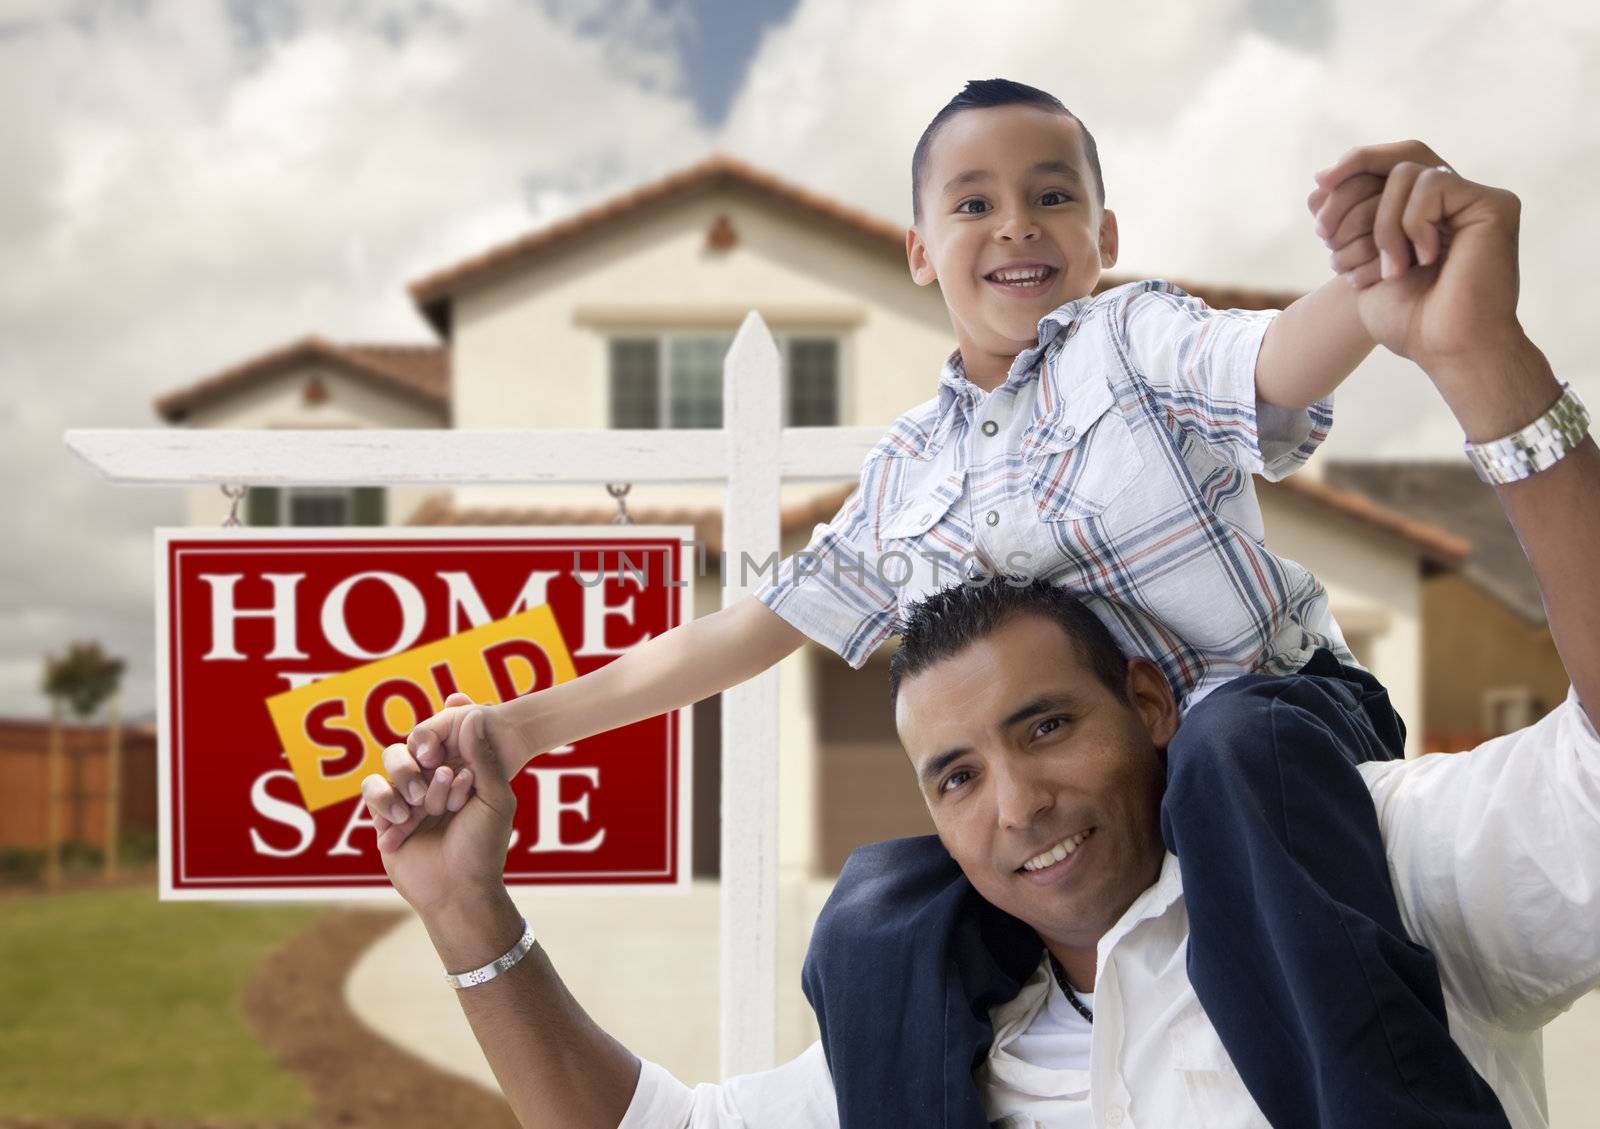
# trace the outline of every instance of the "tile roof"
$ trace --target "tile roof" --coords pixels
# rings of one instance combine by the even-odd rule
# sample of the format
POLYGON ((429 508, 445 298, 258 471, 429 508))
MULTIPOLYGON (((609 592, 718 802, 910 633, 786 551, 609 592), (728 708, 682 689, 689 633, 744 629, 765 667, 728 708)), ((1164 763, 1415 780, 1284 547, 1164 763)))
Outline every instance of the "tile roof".
POLYGON ((1462 566, 1462 573, 1529 624, 1536 626, 1547 622, 1537 580, 1493 489, 1479 481, 1464 460, 1407 462, 1337 462, 1324 464, 1327 479, 1345 490, 1354 491, 1418 520, 1439 525, 1470 541, 1472 551, 1462 566))
MULTIPOLYGON (((731 156, 718 153, 694 165, 638 187, 560 221, 490 249, 414 281, 408 289, 416 305, 430 323, 447 339, 451 328, 450 304, 454 296, 467 288, 498 277, 611 222, 666 201, 727 186, 742 186, 783 206, 830 221, 844 231, 863 238, 898 257, 904 255, 906 228, 795 184, 731 156)), ((1216 308, 1281 308, 1298 297, 1298 293, 1178 283, 1216 308)), ((1103 278, 1100 289, 1121 284, 1131 279, 1122 276, 1103 278)))
POLYGON ((1304 473, 1275 482, 1257 479, 1258 494, 1266 496, 1276 493, 1296 497, 1341 514, 1404 541, 1434 569, 1453 570, 1461 566, 1472 550, 1471 542, 1441 527, 1389 507, 1364 494, 1332 485, 1304 473))
POLYGON ((153 404, 158 414, 169 423, 181 422, 194 410, 253 385, 272 379, 285 371, 308 364, 321 364, 386 391, 390 391, 449 414, 450 359, 448 347, 437 345, 381 344, 337 344, 317 335, 311 335, 211 375, 187 387, 161 396, 153 404))

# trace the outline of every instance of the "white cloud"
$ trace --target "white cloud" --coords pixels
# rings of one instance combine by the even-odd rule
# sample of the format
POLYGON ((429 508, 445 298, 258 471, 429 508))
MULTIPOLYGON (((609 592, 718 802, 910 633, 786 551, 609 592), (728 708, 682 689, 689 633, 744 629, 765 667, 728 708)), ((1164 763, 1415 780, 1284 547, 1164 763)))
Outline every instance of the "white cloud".
MULTIPOLYGON (((1600 258, 1600 225, 1593 222, 1590 186, 1600 178, 1600 137, 1588 119, 1600 96, 1600 9, 1575 3, 1535 6, 1513 0, 1396 4, 1389 0, 1340 0, 1287 43, 1239 0, 1205 0, 1156 6, 1077 3, 1047 6, 1012 0, 977 6, 952 0, 886 0, 864 7, 845 0, 803 0, 791 23, 768 33, 729 119, 728 144, 760 164, 902 223, 909 222, 909 160, 926 120, 968 79, 1000 75, 1039 86, 1060 96, 1095 131, 1122 234, 1122 272, 1308 290, 1327 278, 1326 252, 1312 234, 1303 203, 1313 172, 1356 144, 1421 136, 1468 176, 1514 189, 1524 200, 1522 320, 1565 376, 1600 403, 1600 325, 1590 314, 1600 295, 1591 265, 1600 258)), ((1389 358, 1377 358, 1347 384, 1329 453, 1335 457, 1447 456, 1459 450, 1459 431, 1420 373, 1389 358)))
MULTIPOLYGON (((643 0, 344 0, 339 4, 262 0, 249 8, 179 1, 0 3, 0 153, 0 477, 0 516, 11 539, 0 565, 0 715, 39 712, 37 662, 73 638, 96 637, 130 660, 129 701, 150 701, 150 527, 182 520, 177 491, 116 489, 99 482, 60 445, 67 426, 154 426, 153 396, 312 330, 352 339, 427 337, 403 290, 406 281, 721 147, 889 219, 907 220, 910 151, 927 118, 968 78, 1007 75, 1055 91, 1095 128, 1123 229, 1125 269, 1217 281, 1308 288, 1323 278, 1324 255, 1301 208, 1311 171, 1357 142, 1421 135, 1470 176, 1513 188, 1524 198, 1524 321, 1561 370, 1600 404, 1600 325, 1588 312, 1600 299, 1600 228, 1589 215, 1600 150, 1586 114, 1600 99, 1600 10, 1587 5, 1332 0, 1289 30, 1262 23, 1260 0, 1202 0, 1164 4, 806 0, 764 39, 722 134, 711 139, 696 122, 673 37, 689 8, 643 0)), ((1455 428, 1419 374, 1375 361, 1349 387, 1330 449, 1341 456, 1439 454, 1456 449, 1455 428)))
POLYGON ((154 396, 313 330, 346 339, 424 339, 430 336, 404 293, 407 281, 545 222, 595 195, 616 192, 695 158, 709 146, 686 95, 663 17, 642 1, 608 5, 596 15, 569 6, 355 0, 349 4, 259 4, 254 22, 229 22, 226 6, 170 3, 33 5, 22 17, 0 10, 0 98, 18 110, 0 120, 0 248, 0 479, 0 516, 12 542, 0 562, 0 716, 41 712, 37 663, 75 638, 97 638, 130 661, 129 709, 150 708, 150 527, 182 522, 179 492, 108 487, 66 453, 59 436, 68 427, 152 427, 154 396))

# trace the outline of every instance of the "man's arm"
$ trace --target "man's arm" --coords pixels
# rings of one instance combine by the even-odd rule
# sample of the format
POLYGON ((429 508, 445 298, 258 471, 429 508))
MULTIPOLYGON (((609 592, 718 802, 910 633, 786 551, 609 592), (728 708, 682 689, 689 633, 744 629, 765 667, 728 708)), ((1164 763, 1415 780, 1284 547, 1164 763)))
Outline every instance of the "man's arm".
MULTIPOLYGON (((566 988, 538 943, 520 961, 493 979, 458 991, 463 1011, 511 1107, 526 1129, 837 1129, 834 1094, 819 1044, 780 1068, 690 1090, 660 1068, 642 1062, 590 1018, 566 988)), ((392 847, 381 847, 390 822, 378 790, 384 778, 374 775, 363 781, 363 794, 379 836, 382 859, 390 880, 423 922, 446 970, 457 974, 485 966, 510 951, 522 932, 522 920, 505 887, 503 873, 517 803, 496 748, 482 726, 486 712, 459 693, 445 702, 466 715, 459 734, 464 764, 459 773, 444 765, 433 773, 421 805, 425 815, 408 838, 392 847)))
MULTIPOLYGON (((462 1009, 504 1094, 524 1128, 617 1129, 633 1099, 640 1072, 640 1061, 591 1019, 562 983, 542 946, 537 944, 517 965, 491 981, 458 992, 462 1009)), ((458 900, 421 916, 444 968, 456 973, 483 966, 509 950, 522 933, 521 917, 503 886, 468 899, 458 900)))
MULTIPOLYGON (((1459 1003, 1503 1028, 1533 1030, 1600 982, 1600 741, 1588 708, 1600 699, 1600 588, 1592 568, 1600 538, 1593 516, 1600 501, 1600 451, 1587 439, 1552 467, 1496 489, 1536 572, 1557 645, 1572 681, 1575 698, 1533 726, 1461 754, 1362 765, 1376 805, 1401 909, 1411 935, 1434 950, 1444 982, 1459 1003)), ((1354 174, 1386 178, 1369 245, 1346 262, 1364 323, 1377 341, 1422 366, 1455 414, 1468 441, 1483 443, 1522 429, 1553 405, 1560 389, 1546 359, 1527 338, 1516 318, 1519 203, 1510 193, 1464 180, 1446 168, 1409 161, 1404 145, 1356 150, 1320 176, 1326 193, 1354 174)))
MULTIPOLYGON (((1374 213, 1371 234, 1339 252, 1357 289, 1358 311, 1372 338, 1415 362, 1428 374, 1461 424, 1467 442, 1485 442, 1518 431, 1548 410, 1560 396, 1559 384, 1543 354, 1525 335, 1517 316, 1520 203, 1512 193, 1468 181, 1444 167, 1430 149, 1409 142, 1355 150, 1318 176, 1321 186, 1310 201, 1322 224, 1338 230, 1358 204, 1338 199, 1339 186, 1355 178, 1380 176, 1385 182, 1374 213)), ((1600 454, 1591 438, 1550 469, 1496 489, 1538 578, 1554 640, 1579 699, 1592 718, 1600 696, 1600 588, 1595 582, 1594 562, 1600 559, 1600 454)))
MULTIPOLYGON (((425 814, 409 837, 394 848, 383 847, 390 823, 380 791, 381 777, 369 776, 363 783, 363 795, 378 831, 381 857, 392 884, 420 916, 445 968, 455 974, 482 967, 509 951, 522 934, 521 918, 506 892, 502 875, 517 802, 493 742, 484 735, 482 712, 465 695, 453 694, 445 704, 466 714, 459 737, 464 763, 458 772, 446 765, 433 774, 419 809, 425 814)), ((631 1102, 640 1071, 639 1061, 591 1020, 568 993, 538 944, 515 966, 486 983, 460 990, 461 1004, 486 1057, 523 1127, 616 1129, 631 1102)))
MULTIPOLYGON (((1591 719, 1600 718, 1600 583, 1596 582, 1600 550, 1600 451, 1591 437, 1549 469, 1495 489, 1538 579, 1552 637, 1580 703, 1591 719)), ((1542 352, 1526 339, 1500 357, 1463 358, 1431 373, 1462 425, 1468 442, 1486 442, 1521 429, 1548 410, 1561 395, 1560 385, 1542 352)))

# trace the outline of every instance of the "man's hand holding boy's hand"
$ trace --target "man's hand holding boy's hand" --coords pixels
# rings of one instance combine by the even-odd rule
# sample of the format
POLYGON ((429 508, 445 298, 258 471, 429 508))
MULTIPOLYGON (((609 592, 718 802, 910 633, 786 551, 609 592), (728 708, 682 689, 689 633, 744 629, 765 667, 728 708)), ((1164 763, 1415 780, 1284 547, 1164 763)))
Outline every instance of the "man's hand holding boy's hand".
POLYGON ((480 715, 469 737, 490 742, 496 755, 495 764, 508 780, 539 751, 530 747, 525 737, 500 707, 475 705, 465 694, 456 693, 447 698, 440 712, 414 726, 405 744, 392 744, 383 751, 385 777, 373 775, 363 782, 363 796, 378 825, 378 845, 381 851, 393 851, 427 819, 458 810, 474 790, 473 772, 463 744, 466 721, 471 714, 480 715))
POLYGON ((1318 186, 1307 201, 1320 232, 1333 250, 1335 269, 1360 292, 1359 312, 1375 341, 1414 361, 1437 380, 1475 358, 1506 354, 1526 342, 1515 314, 1518 287, 1517 244, 1520 204, 1511 192, 1467 181, 1454 172, 1428 147, 1415 141, 1357 148, 1317 175, 1318 186))
POLYGON ((432 771, 420 802, 408 811, 406 835, 397 838, 392 782, 374 774, 363 781, 363 796, 375 824, 383 863, 395 888, 426 921, 452 907, 478 906, 493 900, 503 891, 503 873, 516 803, 502 758, 483 728, 490 711, 474 705, 465 695, 453 694, 444 703, 453 716, 451 746, 460 759, 460 769, 441 763, 432 771))

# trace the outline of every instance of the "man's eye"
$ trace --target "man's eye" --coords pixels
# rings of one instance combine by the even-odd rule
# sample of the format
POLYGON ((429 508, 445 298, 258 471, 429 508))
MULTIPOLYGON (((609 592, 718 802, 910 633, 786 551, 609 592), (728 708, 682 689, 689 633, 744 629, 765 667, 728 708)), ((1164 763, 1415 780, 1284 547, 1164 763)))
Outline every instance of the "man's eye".
POLYGON ((972 199, 966 200, 957 205, 956 212, 963 214, 969 214, 974 215, 983 213, 976 211, 966 211, 968 205, 977 205, 983 208, 987 208, 985 201, 975 198, 972 199))
POLYGON ((1066 719, 1059 717, 1054 717, 1043 721, 1035 728, 1035 736, 1044 736, 1054 731, 1059 728, 1064 724, 1066 719))
POLYGON ((1045 203, 1050 197, 1055 197, 1064 203, 1071 202, 1072 197, 1066 193, 1054 190, 1045 193, 1041 198, 1041 203, 1045 203))
POLYGON ((964 784, 971 775, 970 771, 962 770, 952 774, 940 783, 940 791, 944 793, 950 792, 964 784))

